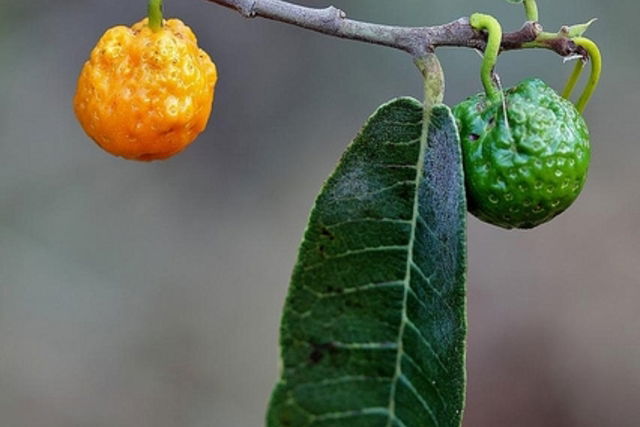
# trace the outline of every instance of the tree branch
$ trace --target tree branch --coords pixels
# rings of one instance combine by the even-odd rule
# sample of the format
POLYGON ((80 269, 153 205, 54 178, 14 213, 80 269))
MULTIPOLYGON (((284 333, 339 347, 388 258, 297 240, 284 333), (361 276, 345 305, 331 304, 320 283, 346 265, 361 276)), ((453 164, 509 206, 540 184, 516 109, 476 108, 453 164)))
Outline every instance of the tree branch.
MULTIPOLYGON (((421 57, 441 46, 450 46, 465 47, 483 50, 486 46, 486 34, 475 30, 470 26, 468 18, 462 18, 447 24, 429 27, 403 27, 377 24, 348 19, 343 11, 332 6, 323 9, 305 7, 281 0, 207 0, 237 11, 247 18, 259 17, 286 23, 332 36, 376 44, 394 48, 407 52, 414 57, 421 57)), ((585 51, 568 38, 560 35, 556 37, 538 40, 538 36, 542 31, 542 27, 537 22, 526 22, 519 31, 503 34, 501 50, 512 50, 528 48, 544 48, 554 51, 562 56, 585 55, 585 51)))

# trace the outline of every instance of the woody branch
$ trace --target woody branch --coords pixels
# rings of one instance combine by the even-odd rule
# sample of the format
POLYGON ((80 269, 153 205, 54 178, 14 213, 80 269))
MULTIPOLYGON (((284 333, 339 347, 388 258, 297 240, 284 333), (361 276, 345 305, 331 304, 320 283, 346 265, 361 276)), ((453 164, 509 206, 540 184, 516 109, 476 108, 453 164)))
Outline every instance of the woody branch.
MULTIPOLYGON (((331 36, 386 46, 404 51, 416 58, 423 56, 441 46, 464 47, 482 50, 486 47, 486 34, 471 28, 468 18, 464 17, 443 25, 419 27, 410 27, 383 25, 349 19, 344 11, 332 6, 324 8, 313 8, 302 6, 281 0, 206 0, 235 10, 247 18, 260 17, 293 25, 331 36)), ((501 50, 513 50, 529 48, 543 48, 551 50, 564 57, 579 55, 585 57, 587 53, 567 37, 562 36, 538 39, 542 29, 539 23, 529 21, 524 24, 520 30, 503 35, 501 50)))

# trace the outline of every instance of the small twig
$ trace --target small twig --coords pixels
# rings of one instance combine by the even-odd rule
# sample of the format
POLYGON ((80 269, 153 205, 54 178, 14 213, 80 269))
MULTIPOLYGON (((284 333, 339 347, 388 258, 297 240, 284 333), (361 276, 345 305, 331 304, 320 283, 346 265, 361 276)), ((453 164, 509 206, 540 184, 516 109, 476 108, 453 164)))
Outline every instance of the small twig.
MULTIPOLYGON (((247 18, 259 17, 286 23, 332 36, 376 44, 403 50, 415 57, 422 57, 440 46, 455 46, 472 48, 482 50, 486 47, 486 34, 473 29, 469 24, 469 18, 462 18, 447 24, 428 27, 405 27, 376 24, 349 19, 343 11, 332 6, 323 9, 305 7, 281 0, 207 0, 235 10, 247 18)), ((537 40, 538 35, 542 32, 542 27, 537 22, 526 22, 519 31, 504 34, 500 50, 512 50, 528 48, 544 48, 554 51, 563 57, 582 53, 580 48, 568 38, 559 35, 553 39, 537 40)))

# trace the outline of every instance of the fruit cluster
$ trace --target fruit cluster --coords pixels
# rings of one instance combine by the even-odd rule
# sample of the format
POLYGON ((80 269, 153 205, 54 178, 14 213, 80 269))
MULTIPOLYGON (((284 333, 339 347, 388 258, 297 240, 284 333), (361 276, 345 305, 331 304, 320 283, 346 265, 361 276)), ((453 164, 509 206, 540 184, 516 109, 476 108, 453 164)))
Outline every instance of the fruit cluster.
MULTIPOLYGON (((582 62, 578 65, 562 97, 539 79, 529 79, 506 91, 497 86, 492 74, 501 45, 502 31, 499 23, 490 15, 474 14, 470 20, 471 27, 489 33, 481 73, 485 91, 462 102, 453 109, 458 125, 462 147, 469 211, 483 221, 505 228, 531 228, 547 222, 567 209, 577 198, 586 181, 590 158, 589 132, 581 113, 595 87, 599 76, 600 59, 596 44, 578 35, 571 40, 588 50, 592 61, 592 77, 576 107, 567 100, 582 70, 582 62)), ((178 19, 162 20, 162 0, 149 0, 149 16, 131 27, 119 26, 110 29, 101 37, 81 71, 74 101, 75 112, 86 133, 101 147, 112 154, 129 159, 145 161, 167 158, 183 150, 205 129, 212 107, 218 71, 209 56, 199 47, 192 31, 178 19)), ((532 20, 538 19, 534 1, 529 1, 527 11, 532 20)))

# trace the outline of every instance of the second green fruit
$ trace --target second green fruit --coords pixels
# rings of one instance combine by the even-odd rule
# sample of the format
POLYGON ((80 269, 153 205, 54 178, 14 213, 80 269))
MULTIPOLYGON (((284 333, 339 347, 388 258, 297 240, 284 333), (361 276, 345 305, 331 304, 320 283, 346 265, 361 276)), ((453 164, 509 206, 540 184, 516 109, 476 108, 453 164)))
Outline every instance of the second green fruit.
POLYGON ((550 220, 564 211, 576 200, 586 180, 590 159, 589 133, 584 120, 572 103, 559 96, 554 90, 538 79, 529 79, 504 92, 504 99, 490 100, 482 93, 465 100, 454 108, 460 132, 464 161, 465 179, 469 211, 483 221, 505 228, 533 228, 550 220))

